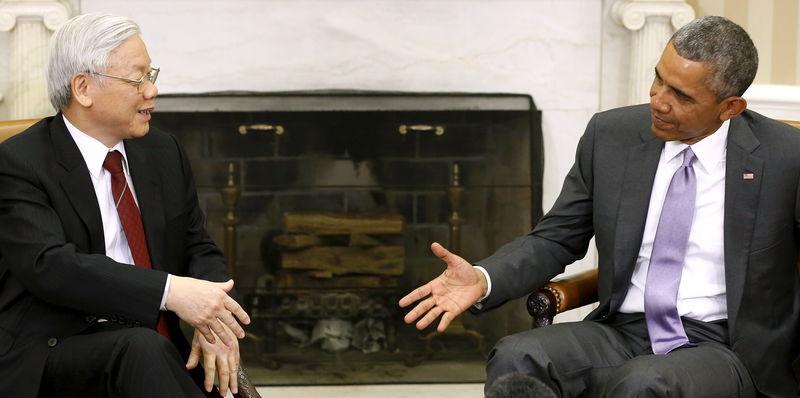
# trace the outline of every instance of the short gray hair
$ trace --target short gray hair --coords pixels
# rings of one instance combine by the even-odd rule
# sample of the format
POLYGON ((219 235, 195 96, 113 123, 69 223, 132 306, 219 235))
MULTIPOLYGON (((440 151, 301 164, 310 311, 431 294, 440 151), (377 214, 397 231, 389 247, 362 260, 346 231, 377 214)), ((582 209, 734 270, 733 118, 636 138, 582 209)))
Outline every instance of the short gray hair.
POLYGON ((56 31, 51 39, 47 69, 48 90, 50 102, 56 110, 63 110, 69 103, 71 96, 71 79, 75 74, 87 72, 104 72, 110 67, 109 54, 130 37, 141 34, 139 26, 129 18, 99 13, 92 13, 77 16, 69 20, 56 31))
POLYGON ((671 41, 680 56, 689 60, 706 64, 710 69, 710 73, 706 81, 706 87, 721 99, 733 96, 741 96, 754 80, 758 67, 758 55, 755 46, 746 31, 735 23, 723 17, 715 16, 708 16, 695 20, 679 29, 672 37, 671 41))

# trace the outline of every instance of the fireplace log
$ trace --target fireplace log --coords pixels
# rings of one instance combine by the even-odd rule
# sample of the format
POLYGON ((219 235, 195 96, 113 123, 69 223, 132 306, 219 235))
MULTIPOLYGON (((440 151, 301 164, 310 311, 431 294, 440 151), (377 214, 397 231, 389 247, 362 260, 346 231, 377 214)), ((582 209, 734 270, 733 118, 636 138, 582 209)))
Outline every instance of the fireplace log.
POLYGON ((402 275, 404 271, 404 246, 382 246, 366 248, 360 247, 324 247, 315 247, 294 251, 286 251, 281 254, 281 264, 283 269, 296 269, 329 271, 336 275, 348 274, 393 275, 402 275))
POLYGON ((357 214, 335 213, 310 213, 284 212, 285 229, 286 233, 307 233, 321 235, 374 234, 378 235, 391 234, 402 234, 404 230, 404 219, 402 215, 393 213, 385 214, 357 214))

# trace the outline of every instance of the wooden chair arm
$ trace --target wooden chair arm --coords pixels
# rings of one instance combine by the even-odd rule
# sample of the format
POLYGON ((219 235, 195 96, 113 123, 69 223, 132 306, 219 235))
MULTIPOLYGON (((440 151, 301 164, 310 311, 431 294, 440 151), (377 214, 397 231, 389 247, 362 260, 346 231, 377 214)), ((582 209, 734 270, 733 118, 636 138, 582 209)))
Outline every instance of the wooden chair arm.
POLYGON ((26 119, 24 120, 14 120, 0 121, 0 142, 2 142, 6 139, 26 129, 41 119, 26 119))
POLYGON ((533 328, 552 324, 553 318, 556 314, 592 303, 597 301, 597 270, 593 269, 584 272, 551 281, 542 289, 531 294, 527 301, 527 310, 533 318, 533 328))

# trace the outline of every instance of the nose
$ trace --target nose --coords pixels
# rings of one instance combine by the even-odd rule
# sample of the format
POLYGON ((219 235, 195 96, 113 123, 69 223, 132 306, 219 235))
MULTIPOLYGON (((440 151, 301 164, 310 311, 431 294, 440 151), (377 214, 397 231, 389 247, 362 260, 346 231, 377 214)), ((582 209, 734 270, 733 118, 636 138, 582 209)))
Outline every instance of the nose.
POLYGON ((146 80, 141 84, 144 84, 144 87, 143 94, 146 99, 151 99, 155 98, 158 94, 158 90, 155 84, 149 81, 150 80, 146 80))
POLYGON ((671 110, 668 102, 665 97, 665 93, 663 89, 658 89, 654 84, 650 91, 650 102, 651 108, 661 113, 667 113, 671 110))

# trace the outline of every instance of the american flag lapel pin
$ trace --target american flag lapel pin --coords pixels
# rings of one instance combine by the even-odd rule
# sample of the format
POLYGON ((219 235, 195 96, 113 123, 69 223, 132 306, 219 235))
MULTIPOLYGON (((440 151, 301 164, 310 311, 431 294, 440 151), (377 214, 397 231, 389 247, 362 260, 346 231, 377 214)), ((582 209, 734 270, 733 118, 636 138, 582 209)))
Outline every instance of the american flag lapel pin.
POLYGON ((743 173, 743 179, 746 180, 753 180, 754 178, 754 173, 748 172, 747 173, 743 173))

